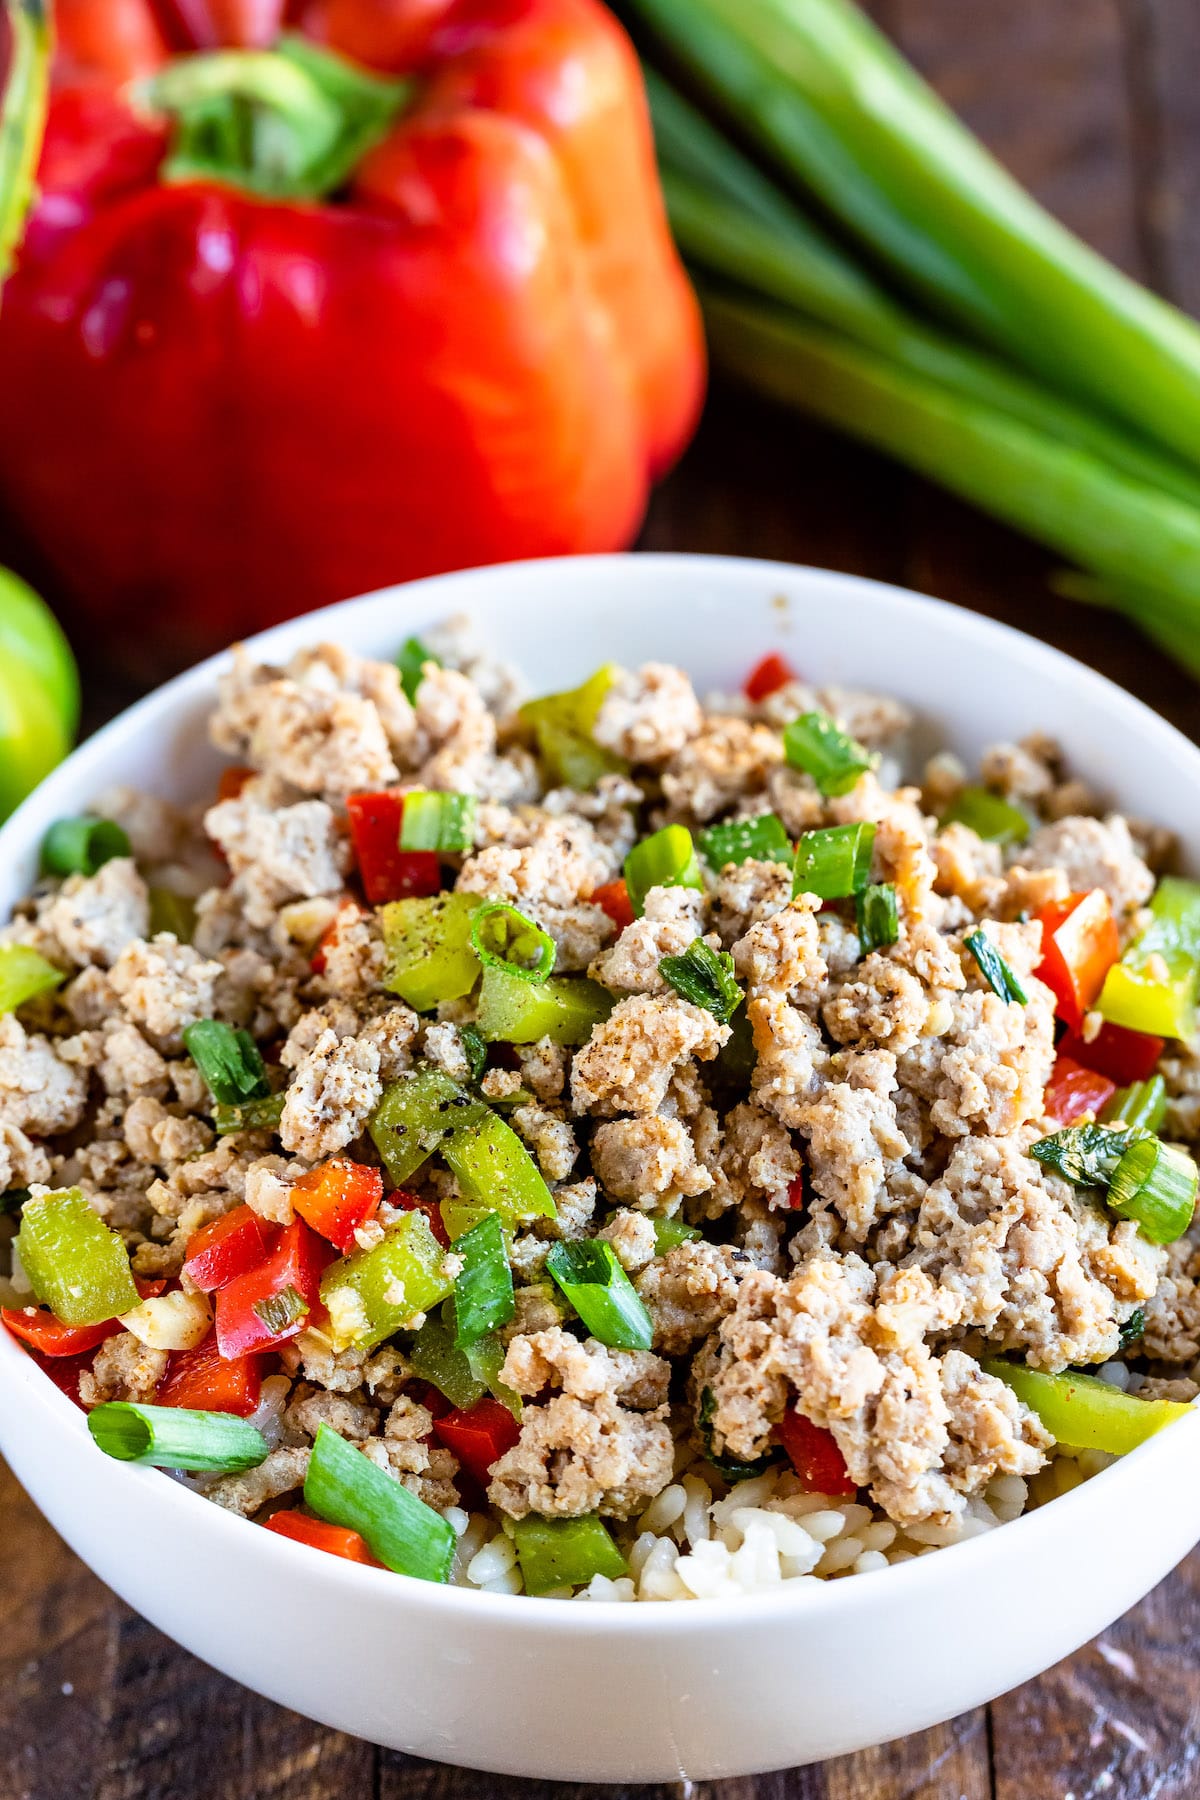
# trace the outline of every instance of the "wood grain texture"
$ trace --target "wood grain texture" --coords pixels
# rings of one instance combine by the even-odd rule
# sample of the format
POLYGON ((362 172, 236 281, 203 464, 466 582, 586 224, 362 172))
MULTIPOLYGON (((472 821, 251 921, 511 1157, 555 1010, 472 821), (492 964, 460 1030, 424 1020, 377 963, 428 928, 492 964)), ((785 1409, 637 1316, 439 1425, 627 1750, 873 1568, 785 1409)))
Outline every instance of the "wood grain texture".
MULTIPOLYGON (((300 1719, 216 1675, 132 1615, 70 1555, 5 1473, 0 1473, 0 1622, 0 1800, 522 1800, 597 1800, 602 1790, 478 1775, 383 1752, 300 1719)), ((1188 0, 875 0, 870 9, 1015 173, 1069 223, 1124 266, 1200 313, 1200 4, 1188 0)), ((1076 608, 1052 593, 1046 555, 878 458, 756 400, 717 388, 697 443, 654 501, 643 547, 755 554, 833 566, 917 586, 1025 629, 1092 663, 1200 738, 1200 691, 1122 621, 1076 608)), ((1182 1800, 1200 1793, 1200 1553, 1094 1644, 993 1706, 892 1745, 811 1769, 693 1787, 686 1800, 1182 1800)), ((133 696, 120 676, 91 694, 91 724, 133 696)), ((682 1787, 607 1789, 620 1800, 684 1800, 682 1787)))

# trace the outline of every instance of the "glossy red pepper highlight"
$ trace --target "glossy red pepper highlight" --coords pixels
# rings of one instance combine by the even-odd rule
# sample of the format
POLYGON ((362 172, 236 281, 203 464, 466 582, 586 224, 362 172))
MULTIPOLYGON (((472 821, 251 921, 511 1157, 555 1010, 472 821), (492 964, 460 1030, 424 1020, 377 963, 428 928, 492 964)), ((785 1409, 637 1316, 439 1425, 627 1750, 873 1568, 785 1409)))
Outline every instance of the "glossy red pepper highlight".
POLYGON ((507 1407, 493 1398, 485 1397, 468 1410, 456 1409, 433 1421, 433 1435, 456 1456, 464 1468, 482 1486, 486 1486, 490 1469, 499 1458, 516 1443, 520 1433, 519 1425, 507 1407))
POLYGON ((841 1452, 831 1432, 816 1425, 794 1408, 786 1412, 776 1429, 780 1440, 799 1478, 807 1491, 831 1496, 849 1497, 858 1491, 850 1478, 841 1452))
POLYGON ((1073 1033, 1081 1030, 1084 1014, 1092 1008, 1103 986, 1105 975, 1120 953, 1119 936, 1109 897, 1104 890, 1098 888, 1069 895, 1066 900, 1045 906, 1036 916, 1042 927, 1042 960, 1034 973, 1056 995, 1056 1011, 1073 1033))
POLYGON ((379 1169, 344 1159, 333 1159, 304 1174, 292 1185, 291 1196, 294 1211, 315 1230, 346 1254, 358 1248, 354 1233, 370 1221, 378 1210, 383 1194, 382 1176, 379 1169))
POLYGON ((620 931, 634 922, 634 913, 624 878, 618 878, 595 889, 590 897, 591 903, 603 909, 620 931))
POLYGON ((440 861, 435 851, 402 851, 399 843, 403 814, 403 796, 388 792, 350 795, 346 802, 354 851, 366 898, 374 905, 406 897, 429 897, 441 891, 440 861))
POLYGON ((1060 1050, 1045 1091, 1044 1104, 1046 1115, 1060 1125, 1066 1126, 1077 1122, 1087 1114, 1096 1119, 1116 1091, 1116 1084, 1105 1076, 1080 1064, 1060 1050))
POLYGON ((758 703, 790 682, 798 679, 797 673, 786 659, 778 653, 772 652, 765 655, 753 668, 744 681, 743 692, 752 703, 758 703))
POLYGON ((375 1567, 383 1567, 371 1553, 363 1537, 353 1530, 333 1525, 297 1510, 285 1509, 274 1514, 264 1522, 265 1528, 290 1539, 344 1559, 375 1567))
POLYGON ((243 1417, 249 1417, 258 1407, 266 1358, 258 1353, 229 1359, 221 1356, 215 1332, 211 1332, 201 1344, 189 1350, 171 1353, 166 1373, 156 1395, 157 1404, 204 1411, 230 1412, 243 1417))
POLYGON ((1105 1021, 1097 1035, 1089 1041, 1070 1033, 1062 1041, 1059 1052, 1109 1078, 1119 1087, 1147 1079, 1154 1073, 1165 1046, 1165 1039, 1105 1021))
POLYGON ((217 1340, 221 1356, 230 1359, 276 1347, 301 1332, 318 1305, 321 1273, 334 1256, 332 1248, 300 1218, 282 1231, 273 1249, 258 1266, 239 1276, 218 1291, 215 1311, 217 1340))
POLYGON ((242 1204, 197 1230, 189 1240, 183 1270, 195 1287, 206 1293, 214 1292, 260 1263, 266 1255, 270 1240, 276 1234, 248 1205, 242 1204))
POLYGON ((0 1317, 10 1333, 48 1358, 57 1358, 83 1354, 92 1351, 107 1338, 119 1332, 122 1328, 116 1319, 89 1326, 71 1326, 63 1323, 52 1313, 42 1308, 0 1308, 0 1317))

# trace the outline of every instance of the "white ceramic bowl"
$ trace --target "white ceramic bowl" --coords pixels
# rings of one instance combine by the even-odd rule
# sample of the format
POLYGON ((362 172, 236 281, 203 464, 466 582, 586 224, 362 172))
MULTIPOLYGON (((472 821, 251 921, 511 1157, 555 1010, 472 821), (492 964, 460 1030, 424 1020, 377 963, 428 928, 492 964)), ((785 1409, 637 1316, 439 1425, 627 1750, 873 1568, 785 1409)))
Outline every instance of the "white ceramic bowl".
MULTIPOLYGON (((1185 1419, 1050 1507, 936 1555, 822 1587, 737 1600, 642 1606, 565 1603, 441 1588, 314 1553, 229 1515, 159 1472, 118 1465, 94 1451, 80 1414, 0 1331, 0 1448, 37 1504, 76 1552, 131 1605, 194 1653, 254 1689, 325 1723, 420 1756, 531 1777, 629 1782, 734 1776, 829 1757, 931 1725, 992 1698, 1071 1652, 1147 1592, 1200 1537, 1200 1417, 1185 1419)), ((1049 727, 1064 741, 1078 770, 1113 799, 1200 845, 1200 752, 1140 703, 1064 656, 983 618, 874 582, 786 565, 682 556, 633 556, 511 565, 419 582, 298 619, 253 641, 272 660, 325 636, 372 655, 391 656, 404 637, 452 611, 470 611, 485 642, 520 659, 535 688, 571 685, 605 659, 672 658, 689 668, 700 689, 733 685, 766 649, 780 647, 809 675, 889 691, 921 709, 926 748, 946 744, 970 756, 987 742, 1049 727)), ((0 918, 28 887, 42 833, 54 818, 80 810, 110 781, 132 781, 179 800, 208 792, 218 762, 203 739, 219 658, 184 675, 125 714, 78 750, 0 831, 0 918)))

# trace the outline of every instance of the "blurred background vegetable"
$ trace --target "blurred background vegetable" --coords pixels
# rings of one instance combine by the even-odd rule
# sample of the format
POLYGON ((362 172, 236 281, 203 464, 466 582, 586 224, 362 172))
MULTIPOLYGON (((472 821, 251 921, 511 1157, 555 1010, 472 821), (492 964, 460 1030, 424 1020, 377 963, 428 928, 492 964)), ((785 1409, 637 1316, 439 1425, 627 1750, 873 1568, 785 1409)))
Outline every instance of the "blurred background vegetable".
POLYGON ((601 0, 437 0, 419 7, 366 0, 301 0, 286 11, 282 0, 60 0, 55 78, 33 212, 0 320, 0 490, 37 566, 89 620, 147 641, 167 637, 174 662, 311 606, 412 575, 522 556, 620 547, 638 530, 650 487, 690 437, 703 395, 703 353, 697 308, 665 225, 637 57, 601 0))
POLYGON ((1096 255, 1049 216, 988 155, 850 0, 628 0, 628 11, 648 29, 648 54, 665 61, 714 117, 708 120, 662 79, 650 74, 659 152, 672 225, 687 257, 705 278, 705 313, 714 363, 736 377, 890 453, 1072 559, 1082 573, 1065 577, 1064 588, 1079 599, 1125 610, 1163 649, 1200 674, 1200 328, 1096 255))

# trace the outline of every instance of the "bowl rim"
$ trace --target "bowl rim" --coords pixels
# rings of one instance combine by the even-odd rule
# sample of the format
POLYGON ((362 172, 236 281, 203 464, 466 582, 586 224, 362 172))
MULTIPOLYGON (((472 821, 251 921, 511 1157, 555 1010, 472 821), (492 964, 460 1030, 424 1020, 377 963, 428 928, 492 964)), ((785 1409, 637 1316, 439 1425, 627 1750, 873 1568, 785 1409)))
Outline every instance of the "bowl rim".
MULTIPOLYGON (((358 1565, 267 1531, 254 1554, 277 1558, 280 1577, 300 1578, 350 1599, 407 1609, 423 1603, 448 1618, 476 1616, 482 1604, 490 1621, 535 1633, 588 1632, 595 1636, 711 1628, 794 1614, 797 1621, 822 1618, 827 1610, 869 1607, 880 1597, 879 1577, 887 1576, 896 1605, 935 1576, 964 1581, 996 1556, 1018 1556, 1039 1537, 1073 1530, 1086 1512, 1108 1517, 1162 1458, 1162 1431, 1067 1493, 1015 1520, 866 1576, 811 1584, 787 1580, 750 1593, 653 1605, 609 1600, 564 1606, 543 1597, 489 1593, 358 1565)), ((667 581, 735 568, 756 583, 810 579, 847 597, 866 590, 908 616, 914 626, 948 630, 964 650, 1003 642, 1010 660, 1051 668, 1106 706, 1118 724, 1127 717, 1181 775, 1200 781, 1200 749, 1170 723, 1107 677, 1010 625, 896 584, 810 565, 739 556, 668 552, 640 552, 540 559, 482 566, 378 589, 285 621, 243 640, 250 650, 266 657, 298 640, 319 638, 349 613, 373 611, 402 595, 407 603, 452 592, 455 610, 469 609, 473 592, 514 576, 550 585, 584 565, 600 580, 617 577, 632 564, 653 567, 667 581)), ((230 654, 228 646, 157 687, 83 741, 0 826, 0 857, 27 851, 30 825, 46 804, 72 791, 80 770, 211 685, 230 654)), ((222 1535, 250 1524, 159 1469, 129 1464, 119 1468, 126 1480, 146 1484, 181 1538, 207 1530, 217 1544, 247 1550, 247 1540, 222 1535)), ((18 1380, 45 1414, 46 1430, 87 1436, 86 1417, 5 1330, 0 1333, 0 1376, 18 1380)), ((1200 1432, 1200 1405, 1192 1418, 1174 1421, 1171 1431, 1200 1432)))

